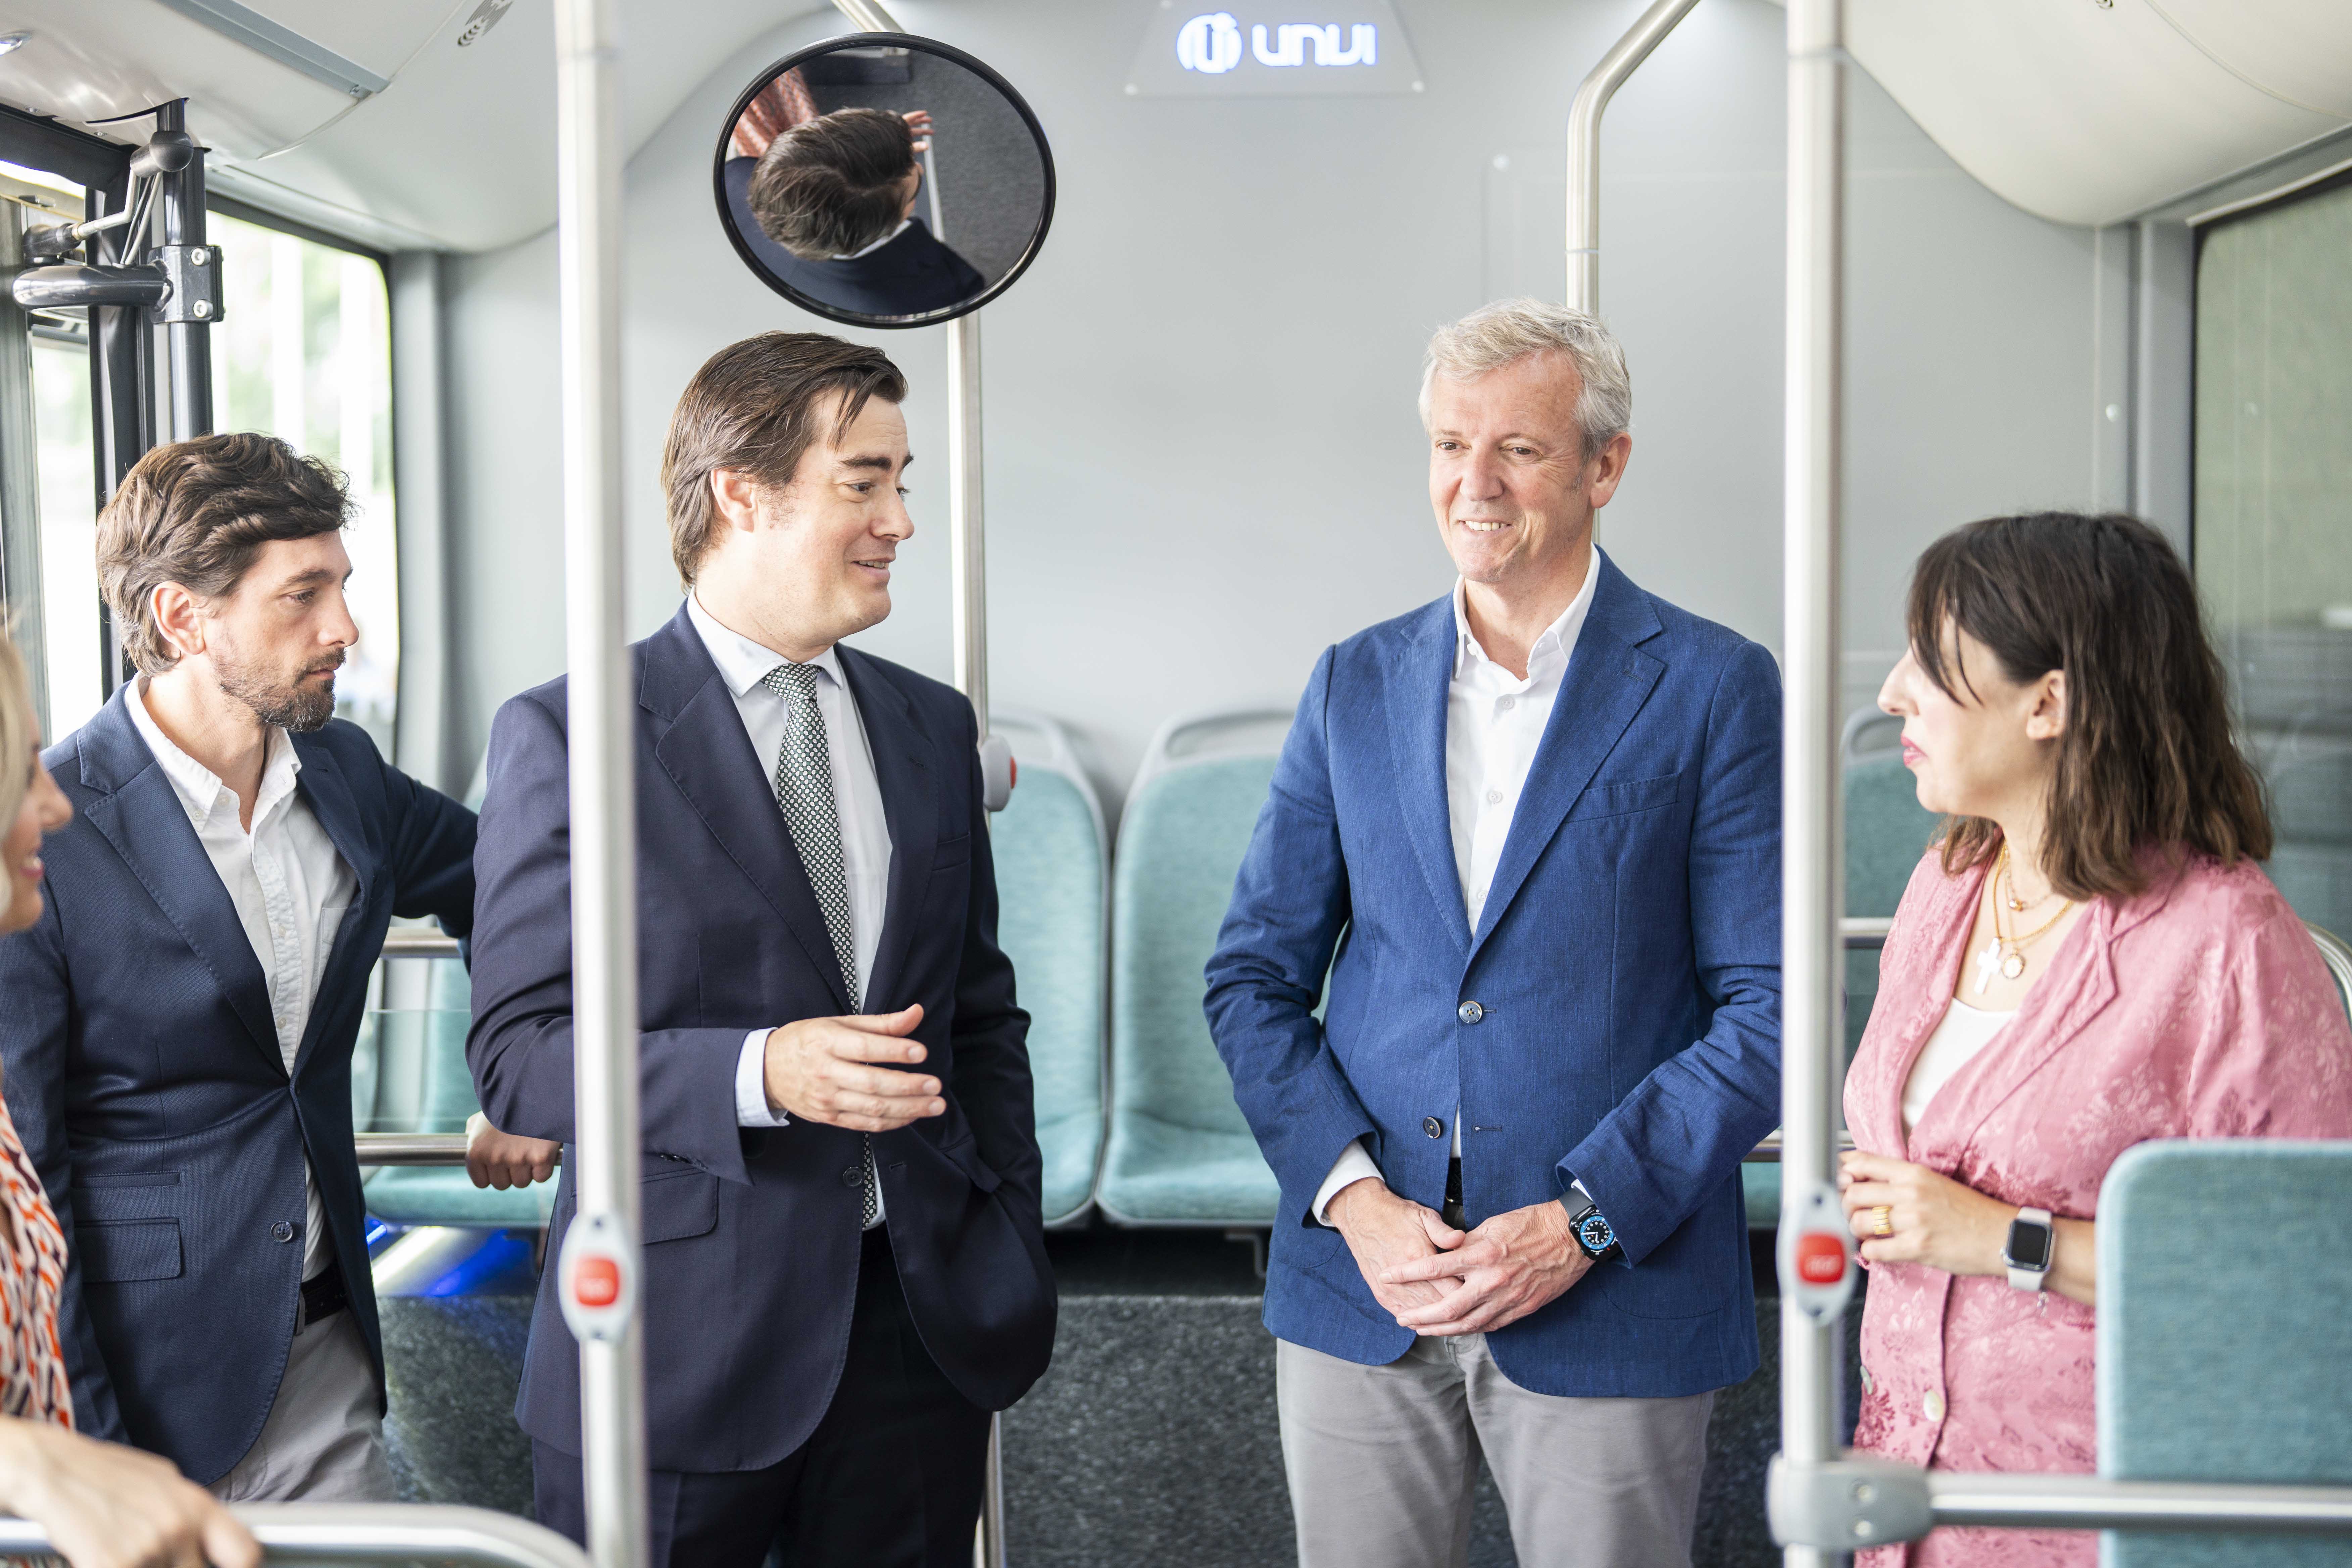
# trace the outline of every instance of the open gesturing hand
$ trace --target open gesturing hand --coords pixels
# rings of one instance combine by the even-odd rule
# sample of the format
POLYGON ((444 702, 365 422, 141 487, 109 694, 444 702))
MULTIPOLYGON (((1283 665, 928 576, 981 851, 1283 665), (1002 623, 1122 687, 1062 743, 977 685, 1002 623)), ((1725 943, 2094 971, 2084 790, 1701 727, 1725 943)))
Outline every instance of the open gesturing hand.
POLYGON ((928 1053, 922 1044, 908 1038, 924 1016, 921 1005, 914 1005, 895 1014, 806 1019, 771 1031, 765 1044, 764 1078, 766 1096, 772 1106, 794 1118, 869 1133, 892 1131, 945 1111, 940 1082, 937 1078, 898 1068, 923 1062, 928 1053))

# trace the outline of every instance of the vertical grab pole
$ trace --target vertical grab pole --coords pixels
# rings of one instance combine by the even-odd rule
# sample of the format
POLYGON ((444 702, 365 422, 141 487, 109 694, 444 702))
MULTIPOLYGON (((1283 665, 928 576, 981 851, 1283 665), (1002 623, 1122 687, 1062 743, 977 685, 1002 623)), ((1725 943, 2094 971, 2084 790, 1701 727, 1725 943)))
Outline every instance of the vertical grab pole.
POLYGON ((620 465, 621 117, 617 0, 557 0, 560 308, 562 353, 570 789, 575 1055, 576 1217, 558 1268, 568 1316, 580 1341, 587 1544, 597 1568, 643 1568, 648 1553, 642 1327, 637 1319, 639 1131, 634 805, 625 637, 620 465))
MULTIPOLYGON (((1842 0, 1788 0, 1787 285, 1784 615, 1785 666, 1783 879, 1783 1231, 1795 1226, 1804 1203, 1832 1182, 1842 1038, 1843 838, 1838 744, 1843 113, 1842 0)), ((1843 1342, 1839 1317, 1821 1321, 1791 1306, 1798 1281, 1784 1260, 1781 1283, 1781 1457, 1785 1467, 1812 1466, 1838 1457, 1837 1378, 1843 1342)), ((1786 1547, 1788 1568, 1825 1568, 1831 1555, 1816 1547, 1786 1547)))
POLYGON ((1569 305, 1589 315, 1599 315, 1600 205, 1600 132, 1602 114, 1614 93, 1698 0, 1656 0, 1585 78, 1572 103, 1569 123, 1566 247, 1569 305))
POLYGON ((975 311, 949 322, 947 348, 950 537, 955 686, 971 700, 983 742, 990 733, 984 558, 984 495, 982 458, 980 321, 975 311))

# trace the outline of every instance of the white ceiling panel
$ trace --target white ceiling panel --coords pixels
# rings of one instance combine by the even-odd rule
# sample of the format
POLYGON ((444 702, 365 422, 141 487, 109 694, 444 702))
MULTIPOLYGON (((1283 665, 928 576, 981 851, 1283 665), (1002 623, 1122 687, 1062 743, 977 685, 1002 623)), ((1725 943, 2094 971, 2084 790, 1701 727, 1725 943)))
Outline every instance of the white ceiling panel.
POLYGON ((2352 4, 2338 0, 1850 0, 1849 41, 1853 55, 1958 163, 2013 205, 2060 222, 2100 225, 2137 214, 2344 126, 2352 92, 2352 4))

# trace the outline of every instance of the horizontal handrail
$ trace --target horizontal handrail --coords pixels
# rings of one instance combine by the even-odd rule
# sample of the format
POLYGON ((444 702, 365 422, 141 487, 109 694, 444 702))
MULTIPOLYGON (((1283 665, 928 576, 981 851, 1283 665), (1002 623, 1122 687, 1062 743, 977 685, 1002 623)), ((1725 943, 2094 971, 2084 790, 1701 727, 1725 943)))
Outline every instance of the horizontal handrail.
POLYGON ((421 928, 401 927, 387 931, 381 954, 386 959, 427 959, 456 958, 460 956, 458 940, 436 931, 421 928))
MULTIPOLYGON (((458 940, 439 932, 420 928, 395 928, 388 931, 382 950, 384 959, 453 959, 460 956, 458 940)), ((1848 950, 1874 950, 1882 948, 1893 922, 1887 918, 1846 918, 1842 923, 1843 942, 1848 950)))
MULTIPOLYGON (((407 1133, 360 1132, 353 1137, 360 1166, 460 1166, 466 1163, 468 1138, 463 1133, 407 1133)), ((1744 1157, 1745 1163, 1779 1163, 1781 1156, 1781 1135, 1776 1129, 1744 1157)), ((1849 1150, 1854 1146, 1850 1134, 1840 1131, 1839 1149, 1849 1150)))
POLYGON ((2352 1534, 2352 1488, 2244 1483, 2205 1483, 2130 1480, 2076 1475, 2014 1474, 1928 1470, 1927 1488, 1935 1524, 1947 1526, 2090 1530, 2137 1528, 2191 1531, 2352 1534))
MULTIPOLYGON (((539 1524, 486 1509, 439 1505, 286 1503, 236 1505, 230 1510, 252 1531, 271 1562, 404 1564, 425 1559, 437 1563, 524 1568, 591 1568, 591 1560, 579 1546, 539 1524)), ((39 1555, 52 1551, 47 1531, 27 1520, 0 1518, 0 1554, 39 1555)))

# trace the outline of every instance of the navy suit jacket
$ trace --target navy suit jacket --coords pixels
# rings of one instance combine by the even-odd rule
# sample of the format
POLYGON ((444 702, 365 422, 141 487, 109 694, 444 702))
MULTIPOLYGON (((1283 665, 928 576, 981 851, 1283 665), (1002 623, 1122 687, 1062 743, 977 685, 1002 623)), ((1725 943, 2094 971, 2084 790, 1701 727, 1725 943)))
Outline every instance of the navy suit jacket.
POLYGON ((1558 1395, 1668 1397, 1740 1382, 1759 1363, 1739 1162, 1779 1119, 1780 701, 1777 671, 1766 649, 1643 592, 1602 557, 1595 595, 1514 816, 1478 928, 1469 927, 1452 844, 1445 772, 1446 705, 1457 640, 1450 597, 1371 628, 1325 652, 1300 702, 1208 972, 1207 1016, 1242 1108, 1283 1188, 1265 1298, 1265 1324, 1278 1337, 1364 1364, 1383 1364, 1404 1353, 1413 1336, 1375 1302, 1341 1237, 1307 1215, 1313 1197, 1349 1140, 1362 1136, 1392 1190, 1434 1209, 1442 1203, 1456 1106, 1463 1122, 1463 1197, 1468 1223, 1559 1197, 1580 1178, 1619 1234, 1626 1266, 1597 1268, 1550 1305, 1487 1336, 1496 1363, 1520 1387, 1558 1395))
MULTIPOLYGON (((650 1462, 656 1469, 711 1472, 766 1468, 799 1448, 827 1408, 844 1365, 860 1252, 859 1134, 811 1121, 759 1131, 738 1126, 734 1076, 748 1031, 850 1011, 826 925, 731 695, 683 609, 663 630, 634 647, 642 1134, 643 1294, 650 1462)), ((1005 1408, 1042 1373, 1051 1352, 1055 1298, 1042 1240, 1041 1174, 1023 1013, 995 935, 996 897, 971 704, 950 688, 844 647, 839 658, 867 734, 893 845, 887 907, 865 1009, 878 1014, 922 1003, 923 1069, 943 1082, 946 1114, 874 1138, 890 1241, 910 1312, 939 1368, 975 1405, 1005 1408)), ((469 1058, 487 1114, 507 1131, 571 1142, 574 1135, 565 681, 510 700, 495 719, 477 869, 480 884, 469 1058)), ((569 1453, 581 1451, 578 1361, 549 1269, 540 1292, 516 1414, 526 1433, 569 1453)), ((549 1236, 553 1257, 577 1208, 568 1157, 549 1236)))
POLYGON ((298 790, 357 878, 357 890, 335 936, 289 1078, 276 1034, 264 970, 178 796, 126 711, 127 685, 87 725, 44 754, 77 815, 45 844, 47 909, 33 929, 0 942, 0 1047, 8 1108, 66 1231, 70 1254, 58 1321, 81 1431, 163 1453, 200 1484, 217 1480, 252 1447, 276 1396, 295 1329, 302 1260, 307 1158, 357 1321, 382 1376, 382 1354, 353 1142, 352 1058, 389 918, 432 915, 459 937, 471 928, 474 814, 385 763, 365 731, 344 721, 292 740, 301 763, 298 790))
POLYGON ((914 218, 892 241, 859 257, 809 259, 797 257, 769 237, 750 213, 747 190, 757 159, 731 159, 723 170, 730 204, 739 234, 770 272, 812 298, 845 310, 878 316, 915 315, 951 307, 982 293, 987 280, 959 254, 934 236, 921 218, 914 218))

